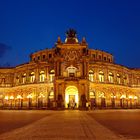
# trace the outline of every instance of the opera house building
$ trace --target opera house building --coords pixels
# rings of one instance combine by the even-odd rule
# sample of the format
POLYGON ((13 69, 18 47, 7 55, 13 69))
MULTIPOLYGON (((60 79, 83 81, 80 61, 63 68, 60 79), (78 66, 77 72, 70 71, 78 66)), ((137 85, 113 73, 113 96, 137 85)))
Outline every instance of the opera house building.
POLYGON ((102 51, 88 48, 88 45, 84 37, 81 41, 78 41, 75 30, 69 29, 66 33, 66 37, 65 41, 61 41, 59 36, 56 42, 55 46, 50 49, 46 49, 30 54, 30 62, 13 67, 7 68, 0 68, 0 108, 3 109, 72 109, 86 109, 87 107, 91 109, 122 108, 140 108, 140 69, 136 68, 129 68, 115 63, 114 59, 112 54, 102 51))

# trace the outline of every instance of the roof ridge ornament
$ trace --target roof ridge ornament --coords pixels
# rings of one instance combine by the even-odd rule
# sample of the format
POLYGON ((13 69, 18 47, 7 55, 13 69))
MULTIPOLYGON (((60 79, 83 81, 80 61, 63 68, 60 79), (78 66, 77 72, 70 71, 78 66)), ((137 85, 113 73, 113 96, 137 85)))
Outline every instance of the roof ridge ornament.
POLYGON ((77 38, 77 33, 75 29, 70 28, 70 30, 69 28, 66 32, 66 37, 69 38, 77 38))
POLYGON ((61 40, 60 36, 58 36, 57 42, 58 44, 62 43, 61 40))
POLYGON ((66 38, 65 43, 71 44, 78 43, 77 34, 76 30, 75 30, 71 28, 67 30, 66 33, 66 38))

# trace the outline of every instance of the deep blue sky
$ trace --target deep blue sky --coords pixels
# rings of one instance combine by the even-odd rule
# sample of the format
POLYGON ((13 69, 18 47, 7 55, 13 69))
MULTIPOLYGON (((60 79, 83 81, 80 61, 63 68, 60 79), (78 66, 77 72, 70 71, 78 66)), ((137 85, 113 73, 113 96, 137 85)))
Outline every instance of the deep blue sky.
POLYGON ((59 0, 61 1, 53 0, 0 0, 0 65, 3 65, 7 63, 11 64, 13 66, 29 61, 29 54, 38 50, 53 47, 59 35, 64 42, 65 36, 65 31, 69 28, 75 28, 78 33, 79 42, 83 36, 85 36, 90 48, 102 50, 109 52, 113 54, 115 58, 115 62, 129 67, 140 67, 140 4, 140 0, 68 0, 59 0))

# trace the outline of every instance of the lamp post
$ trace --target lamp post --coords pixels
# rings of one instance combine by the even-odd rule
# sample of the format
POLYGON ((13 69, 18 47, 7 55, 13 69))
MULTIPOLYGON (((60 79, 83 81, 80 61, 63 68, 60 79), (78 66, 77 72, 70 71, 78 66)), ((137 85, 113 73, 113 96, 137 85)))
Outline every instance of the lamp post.
POLYGON ((54 95, 53 91, 51 91, 49 97, 49 106, 50 108, 54 106, 53 105, 52 103, 54 102, 52 102, 54 99, 54 95))
POLYGON ((17 95, 18 103, 18 109, 22 108, 21 107, 21 102, 22 96, 21 95, 17 95))
POLYGON ((0 101, 2 105, 0 105, 0 108, 3 108, 3 95, 0 94, 0 101))
POLYGON ((101 93, 99 97, 100 99, 101 97, 101 108, 107 107, 106 106, 106 100, 105 102, 106 97, 105 97, 104 93, 101 93))
POLYGON ((116 96, 114 95, 111 96, 112 104, 112 108, 116 107, 115 106, 115 102, 116 96))
POLYGON ((130 94, 129 98, 130 102, 130 108, 132 108, 132 98, 133 98, 130 94))
POLYGON ((122 95, 120 98, 121 102, 121 107, 124 108, 124 101, 126 97, 126 95, 122 95))
POLYGON ((8 96, 4 96, 6 97, 4 98, 6 102, 4 103, 6 108, 7 106, 7 105, 9 97, 8 96))
POLYGON ((42 94, 41 93, 38 97, 38 107, 40 107, 38 108, 43 107, 43 98, 46 97, 42 94))
POLYGON ((27 96, 28 100, 28 107, 30 110, 32 103, 32 94, 30 94, 27 96))
POLYGON ((136 96, 134 96, 134 101, 135 109, 137 107, 137 103, 138 97, 136 96))
POLYGON ((11 110, 12 108, 12 104, 14 97, 12 96, 10 96, 11 104, 11 110))

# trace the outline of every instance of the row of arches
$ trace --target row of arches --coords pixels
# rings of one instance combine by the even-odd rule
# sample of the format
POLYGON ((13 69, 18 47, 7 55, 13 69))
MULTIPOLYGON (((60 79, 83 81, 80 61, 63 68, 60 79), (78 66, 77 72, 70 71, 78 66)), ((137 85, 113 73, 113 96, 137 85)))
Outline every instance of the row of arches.
MULTIPOLYGON (((24 73, 20 75, 16 76, 16 82, 15 80, 16 84, 20 84, 19 83, 25 84, 27 82, 34 83, 35 82, 37 77, 35 72, 33 71, 29 73, 29 75, 26 74, 28 73, 24 73)), ((45 70, 44 72, 43 70, 39 72, 38 81, 39 82, 45 82, 46 81, 46 77, 45 70)), ((55 75, 55 71, 53 70, 52 69, 49 73, 49 79, 47 79, 51 82, 55 81, 54 80, 55 75)))
POLYGON ((91 91, 89 94, 90 101, 91 105, 91 108, 97 108, 95 107, 100 108, 136 108, 140 105, 140 101, 139 96, 138 96, 134 94, 118 93, 117 94, 109 93, 108 94, 103 92, 98 91, 94 92, 96 91, 91 91))
POLYGON ((34 108, 40 108, 40 109, 44 107, 45 107, 45 108, 49 106, 49 102, 54 98, 54 92, 52 91, 50 91, 49 94, 40 92, 40 93, 37 94, 33 93, 25 94, 27 93, 22 94, 18 94, 16 95, 12 94, 10 95, 6 94, 6 95, 0 98, 0 108, 18 109, 34 108))
MULTIPOLYGON (((108 82, 110 83, 114 83, 115 80, 117 83, 117 84, 121 84, 122 79, 123 80, 123 84, 126 85, 128 83, 128 79, 126 75, 122 76, 121 75, 117 73, 115 77, 114 74, 111 72, 110 71, 107 77, 108 77, 108 82), (115 78, 116 76, 116 80, 115 78)), ((105 82, 105 75, 103 71, 99 71, 98 76, 99 82, 105 82)), ((92 83, 93 82, 97 79, 94 79, 94 76, 95 74, 93 70, 89 70, 89 79, 92 83)))

